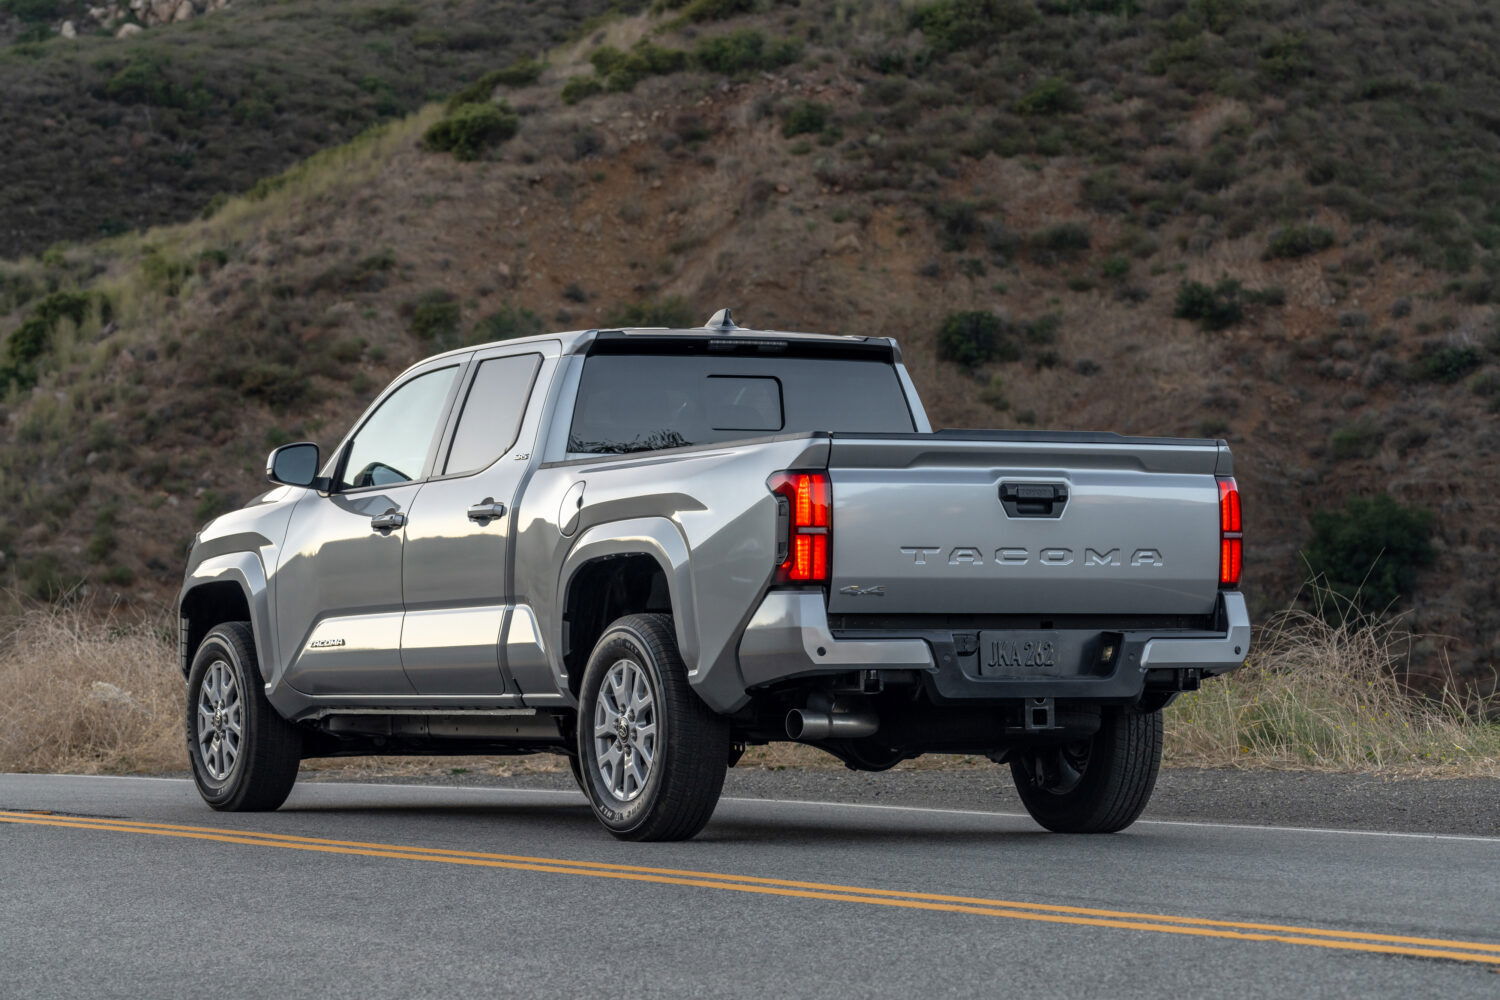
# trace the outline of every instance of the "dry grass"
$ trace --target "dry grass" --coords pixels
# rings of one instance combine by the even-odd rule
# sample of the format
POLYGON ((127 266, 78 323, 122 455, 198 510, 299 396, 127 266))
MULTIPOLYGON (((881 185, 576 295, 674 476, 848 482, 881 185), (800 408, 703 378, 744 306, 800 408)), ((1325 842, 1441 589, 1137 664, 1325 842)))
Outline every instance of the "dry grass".
POLYGON ((1274 617, 1260 629, 1247 667, 1180 699, 1167 713, 1167 755, 1171 763, 1212 767, 1243 766, 1455 776, 1500 776, 1500 723, 1484 721, 1492 708, 1445 685, 1433 694, 1414 695, 1397 679, 1413 637, 1401 632, 1398 624, 1352 616, 1338 627, 1307 611, 1289 610, 1274 617))
MULTIPOLYGON (((1254 654, 1246 668, 1179 700, 1167 713, 1167 764, 1185 766, 1306 769, 1431 777, 1500 776, 1500 725, 1484 721, 1486 706, 1447 691, 1427 697, 1410 694, 1396 678, 1409 638, 1392 625, 1361 619, 1336 627, 1303 612, 1285 612, 1260 629, 1254 654)), ((185 765, 180 718, 183 692, 169 630, 157 621, 122 621, 81 604, 26 609, 11 618, 0 645, 0 771, 123 772, 180 771, 185 765)), ((361 758, 308 762, 306 771, 352 777, 463 775, 503 776, 566 770, 562 758, 541 755, 516 758, 361 758)), ((841 769, 833 757, 805 746, 781 744, 750 750, 740 767, 841 769)), ((957 769, 994 766, 984 758, 934 755, 899 765, 903 769, 957 769)))
POLYGON ((185 750, 181 726, 183 684, 174 666, 174 653, 164 625, 140 621, 122 623, 80 605, 30 609, 8 623, 0 652, 0 771, 124 772, 175 769, 183 765, 185 750))

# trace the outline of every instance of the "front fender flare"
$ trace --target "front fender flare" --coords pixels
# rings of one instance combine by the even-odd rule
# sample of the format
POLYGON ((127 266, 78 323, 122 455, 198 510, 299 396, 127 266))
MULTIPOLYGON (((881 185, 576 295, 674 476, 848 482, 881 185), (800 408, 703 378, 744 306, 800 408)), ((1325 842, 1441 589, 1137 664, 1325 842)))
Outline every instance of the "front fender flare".
MULTIPOLYGON (((250 611, 250 621, 263 681, 269 686, 276 680, 280 672, 272 628, 268 582, 264 567, 258 554, 253 552, 231 552, 209 557, 196 564, 186 576, 177 601, 179 613, 190 592, 206 584, 230 581, 237 584, 243 593, 250 611)), ((183 648, 180 652, 181 665, 185 672, 193 651, 183 648)), ((186 645, 186 634, 184 630, 182 646, 186 645)))

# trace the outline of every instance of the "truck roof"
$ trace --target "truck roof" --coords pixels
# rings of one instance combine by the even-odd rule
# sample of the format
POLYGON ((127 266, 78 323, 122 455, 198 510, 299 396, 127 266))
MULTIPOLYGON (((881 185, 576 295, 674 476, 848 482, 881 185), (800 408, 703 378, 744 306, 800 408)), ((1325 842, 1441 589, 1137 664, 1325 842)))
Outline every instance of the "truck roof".
POLYGON ((586 353, 591 345, 600 338, 648 338, 659 341, 678 338, 686 340, 710 338, 719 339, 762 339, 786 341, 839 343, 851 345, 870 344, 888 345, 895 358, 899 361, 899 349, 892 338, 743 328, 735 324, 728 308, 717 311, 702 327, 688 328, 654 327, 606 327, 538 334, 530 336, 466 346, 426 358, 422 362, 442 357, 459 355, 498 346, 511 346, 560 340, 563 354, 586 353))

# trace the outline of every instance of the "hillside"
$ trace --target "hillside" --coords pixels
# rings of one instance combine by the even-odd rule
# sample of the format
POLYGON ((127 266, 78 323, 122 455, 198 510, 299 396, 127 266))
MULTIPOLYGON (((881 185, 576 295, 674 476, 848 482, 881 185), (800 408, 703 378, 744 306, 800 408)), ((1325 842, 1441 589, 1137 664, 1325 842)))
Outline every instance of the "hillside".
POLYGON ((314 157, 198 219, 0 263, 0 323, 9 378, 0 466, 4 571, 20 591, 45 598, 82 581, 96 594, 149 606, 174 588, 184 542, 201 521, 255 493, 266 448, 305 435, 330 445, 374 392, 402 366, 441 347, 557 328, 655 321, 696 323, 725 304, 747 325, 897 335, 937 425, 1036 426, 1228 437, 1236 450, 1249 527, 1247 587, 1262 612, 1293 600, 1312 557, 1341 586, 1396 599, 1409 627, 1433 635, 1415 650, 1421 670, 1455 669, 1488 685, 1500 635, 1494 559, 1500 484, 1493 462, 1500 383, 1500 114, 1500 22, 1483 0, 1418 0, 1408 3, 938 1, 920 6, 698 0, 661 13, 621 14, 552 53, 534 83, 498 70, 453 110, 437 104, 314 157), (1392 496, 1344 514, 1347 499, 1392 496))
POLYGON ((534 0, 500 5, 486 0, 458 0, 440 5, 396 0, 241 0, 185 23, 152 27, 120 40, 89 18, 84 0, 0 0, 0 47, 0 68, 0 226, 0 245, 6 256, 41 252, 58 241, 87 240, 190 218, 228 194, 238 193, 320 149, 348 140, 373 123, 402 116, 466 84, 494 65, 536 56, 576 31, 582 21, 607 9, 607 0, 534 0), (65 18, 77 25, 75 38, 60 37, 52 29, 65 18))

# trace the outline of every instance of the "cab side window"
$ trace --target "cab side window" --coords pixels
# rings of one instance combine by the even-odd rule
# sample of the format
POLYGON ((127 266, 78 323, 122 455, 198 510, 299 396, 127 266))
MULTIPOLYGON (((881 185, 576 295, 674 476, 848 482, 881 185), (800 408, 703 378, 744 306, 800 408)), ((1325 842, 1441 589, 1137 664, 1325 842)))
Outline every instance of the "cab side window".
POLYGON ((348 446, 339 474, 338 488, 342 490, 374 486, 388 486, 410 481, 420 476, 445 411, 444 406, 459 368, 452 366, 419 375, 407 382, 386 398, 360 429, 348 446))
POLYGON ((485 360, 480 363, 468 392, 443 472, 448 475, 469 473, 485 468, 510 450, 516 440, 541 358, 538 353, 485 360))

